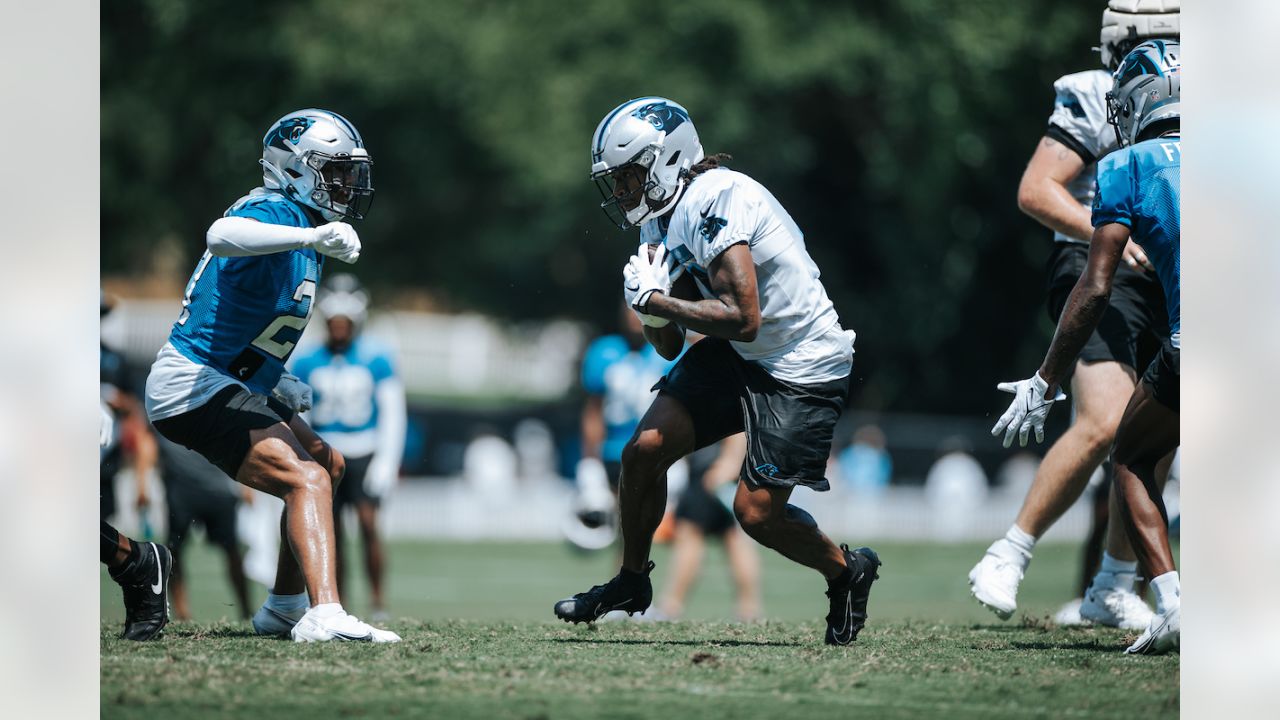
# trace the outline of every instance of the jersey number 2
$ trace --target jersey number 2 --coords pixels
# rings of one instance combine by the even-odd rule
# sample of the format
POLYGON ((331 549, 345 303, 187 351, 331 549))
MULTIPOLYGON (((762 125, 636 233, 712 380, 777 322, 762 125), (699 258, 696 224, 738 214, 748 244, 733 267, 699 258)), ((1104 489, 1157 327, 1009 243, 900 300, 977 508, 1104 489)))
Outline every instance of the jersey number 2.
POLYGON ((286 328, 297 329, 300 334, 307 324, 312 310, 312 303, 316 290, 316 282, 308 279, 301 282, 292 297, 296 301, 306 301, 306 314, 302 316, 290 315, 282 315, 275 318, 252 343, 253 346, 278 359, 282 360, 288 356, 294 348, 296 341, 279 342, 274 338, 280 331, 286 328))

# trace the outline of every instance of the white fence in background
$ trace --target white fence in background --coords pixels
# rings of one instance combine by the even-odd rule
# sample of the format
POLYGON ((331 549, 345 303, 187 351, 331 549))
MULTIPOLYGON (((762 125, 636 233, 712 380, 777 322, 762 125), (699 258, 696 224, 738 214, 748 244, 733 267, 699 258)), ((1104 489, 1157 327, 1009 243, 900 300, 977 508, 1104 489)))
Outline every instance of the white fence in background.
MULTIPOLYGON (((447 315, 400 311, 373 314, 365 333, 396 349, 407 390, 412 395, 498 397, 522 400, 550 400, 562 397, 577 383, 577 364, 587 338, 580 324, 561 320, 510 325, 475 314, 447 315)), ((103 319, 101 330, 103 341, 137 364, 148 365, 166 339, 181 305, 175 300, 121 300, 112 313, 103 319)), ((301 353, 323 341, 323 323, 314 316, 296 351, 301 353)))

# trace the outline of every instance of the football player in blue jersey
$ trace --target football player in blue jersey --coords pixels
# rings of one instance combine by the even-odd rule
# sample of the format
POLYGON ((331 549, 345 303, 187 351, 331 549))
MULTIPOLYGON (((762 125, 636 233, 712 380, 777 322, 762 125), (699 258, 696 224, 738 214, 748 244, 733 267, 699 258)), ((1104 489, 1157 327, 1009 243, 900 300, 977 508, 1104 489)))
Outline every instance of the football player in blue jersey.
POLYGON ((342 517, 345 506, 354 506, 364 549, 365 570, 371 589, 371 619, 376 622, 386 619, 383 585, 387 565, 378 526, 379 505, 397 482, 405 442, 406 402, 404 387, 397 374, 390 351, 361 333, 368 315, 368 296, 354 276, 340 273, 324 281, 316 303, 328 334, 324 345, 294 359, 291 367, 295 375, 313 389, 313 407, 307 418, 314 430, 346 458, 346 474, 335 495, 333 511, 338 542, 337 567, 340 592, 344 586, 345 564, 343 546, 342 517))
POLYGON ((611 544, 616 534, 616 500, 621 472, 623 450, 655 396, 654 386, 675 363, 658 354, 655 348, 645 342, 642 324, 629 307, 622 307, 622 333, 602 335, 589 344, 583 356, 581 376, 582 385, 587 395, 580 418, 582 454, 576 468, 575 478, 578 494, 575 504, 575 518, 564 527, 567 538, 583 549, 598 549, 611 544))
POLYGON ((146 386, 146 411, 157 431, 173 442, 195 450, 238 482, 281 498, 286 506, 281 521, 282 540, 274 586, 252 623, 259 634, 290 636, 297 641, 399 641, 398 635, 371 626, 344 612, 336 583, 332 495, 345 470, 343 456, 322 440, 297 414, 310 408, 310 388, 285 372, 285 365, 311 315, 314 295, 327 257, 351 264, 360 256, 359 236, 344 219, 363 219, 372 197, 371 159, 358 132, 348 120, 328 110, 304 109, 281 117, 263 137, 263 185, 236 201, 206 232, 207 248, 187 284, 180 314, 152 367, 146 386))
POLYGON ((1177 649, 1180 635, 1180 585, 1168 538, 1167 518, 1155 466, 1179 445, 1180 310, 1180 49, 1178 41, 1146 41, 1126 55, 1114 74, 1112 90, 1107 95, 1110 120, 1121 148, 1099 161, 1092 217, 1094 228, 1086 266, 1067 301, 1050 348, 1038 372, 1026 381, 1001 384, 999 389, 1014 393, 1014 401, 993 429, 993 435, 1004 434, 1006 446, 1016 433, 1024 446, 1031 430, 1041 442, 1045 417, 1055 401, 1064 397, 1059 388, 1107 307, 1114 276, 1130 239, 1143 247, 1164 290, 1170 333, 1133 392, 1118 427, 1113 454, 1115 473, 1113 490, 1130 540, 1141 564, 1151 573, 1158 606, 1147 627, 1127 652, 1149 654, 1177 649))
MULTIPOLYGON (((1080 353, 1070 376, 1074 415, 1071 426, 1048 448, 1012 525, 989 548, 968 575, 972 596, 1004 620, 1017 610, 1017 593, 1039 538, 1081 497, 1098 467, 1107 460, 1122 413, 1142 369, 1168 332, 1163 294, 1143 248, 1134 238, 1126 246, 1105 314, 1080 353)), ((1180 31, 1180 0, 1111 0, 1103 12, 1100 32, 1101 68, 1067 74, 1054 82, 1055 103, 1046 129, 1021 178, 1017 198, 1019 208, 1054 233, 1047 267, 1047 312, 1056 324, 1070 293, 1086 265, 1093 229, 1090 220, 1096 162, 1116 148, 1115 134, 1108 123, 1106 94, 1112 87, 1111 73, 1130 49, 1147 39, 1177 39, 1180 31)), ((1089 622, 1129 629, 1146 628, 1152 611, 1134 587, 1139 568, 1119 518, 1094 531, 1086 554, 1081 599, 1064 607, 1054 618, 1065 625, 1089 622), (1105 551, 1091 544, 1105 535, 1105 551)), ((1095 520, 1109 516, 1106 474, 1094 494, 1095 520)))

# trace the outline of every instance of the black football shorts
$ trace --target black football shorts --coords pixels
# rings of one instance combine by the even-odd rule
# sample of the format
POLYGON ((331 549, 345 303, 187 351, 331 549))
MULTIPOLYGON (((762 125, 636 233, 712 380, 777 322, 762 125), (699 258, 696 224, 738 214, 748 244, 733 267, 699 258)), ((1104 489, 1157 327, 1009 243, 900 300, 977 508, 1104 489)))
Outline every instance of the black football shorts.
POLYGON ((752 490, 761 486, 786 487, 802 485, 821 492, 830 488, 825 472, 835 426, 843 410, 849 388, 849 377, 819 384, 801 385, 778 380, 762 368, 741 358, 726 339, 707 337, 690 347, 673 369, 653 387, 679 400, 692 415, 695 432, 695 448, 705 447, 735 433, 746 431, 749 446, 742 476, 752 490))

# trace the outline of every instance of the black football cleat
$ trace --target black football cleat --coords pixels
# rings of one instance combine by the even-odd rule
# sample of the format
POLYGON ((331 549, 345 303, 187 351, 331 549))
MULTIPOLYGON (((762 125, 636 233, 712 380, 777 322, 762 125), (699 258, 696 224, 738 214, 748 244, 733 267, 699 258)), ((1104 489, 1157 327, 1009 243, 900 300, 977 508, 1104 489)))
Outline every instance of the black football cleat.
POLYGON ((125 624, 121 638, 143 642, 158 636, 169 620, 168 584, 172 570, 173 560, 170 550, 163 545, 149 543, 139 543, 142 556, 135 567, 129 569, 128 575, 112 576, 122 586, 126 615, 125 624))
POLYGON ((846 545, 840 545, 844 552, 847 566, 852 570, 852 577, 844 587, 829 587, 826 593, 829 599, 830 609, 826 618, 827 624, 825 643, 831 645, 847 645, 854 641, 866 623, 869 595, 872 583, 878 578, 877 570, 881 563, 876 553, 868 547, 862 547, 851 552, 846 545))
POLYGON ((608 613, 617 610, 626 611, 629 615, 638 612, 642 613, 651 605, 653 592, 649 574, 656 564, 649 560, 643 574, 621 572, 606 584, 594 586, 589 590, 558 602, 554 606, 555 615, 566 622, 578 623, 583 622, 591 623, 608 613))

